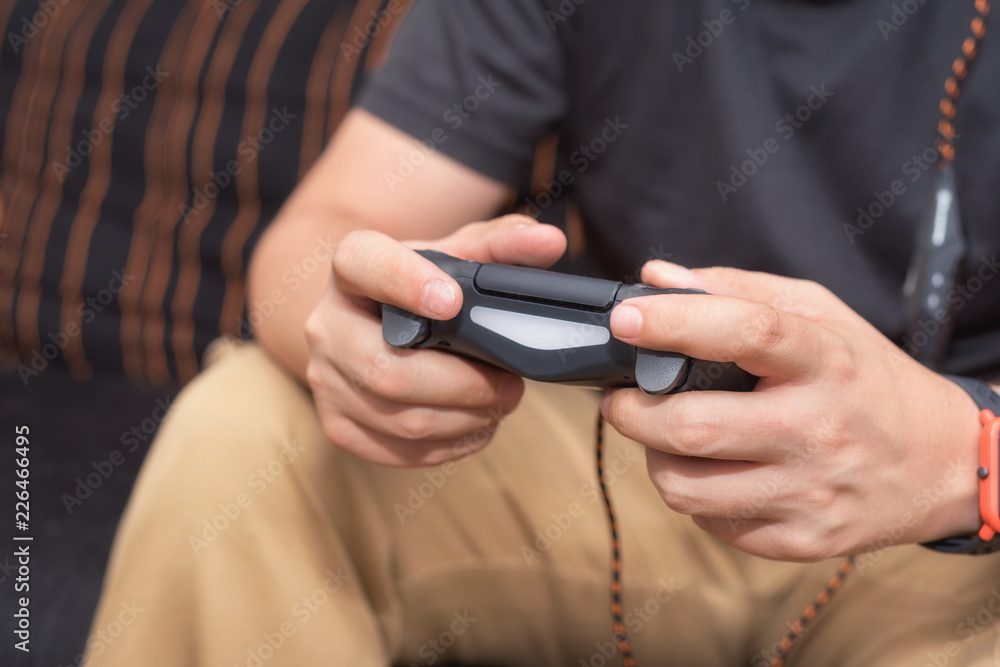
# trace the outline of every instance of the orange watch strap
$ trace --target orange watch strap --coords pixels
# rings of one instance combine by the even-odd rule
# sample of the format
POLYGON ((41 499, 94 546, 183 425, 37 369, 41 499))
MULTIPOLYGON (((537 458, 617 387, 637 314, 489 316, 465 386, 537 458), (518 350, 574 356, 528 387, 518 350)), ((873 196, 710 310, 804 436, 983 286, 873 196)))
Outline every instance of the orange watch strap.
POLYGON ((983 426, 980 437, 979 454, 979 496, 980 514, 984 524, 979 532, 980 538, 985 541, 992 539, 1000 530, 1000 468, 1000 418, 987 408, 979 412, 979 419, 983 426))

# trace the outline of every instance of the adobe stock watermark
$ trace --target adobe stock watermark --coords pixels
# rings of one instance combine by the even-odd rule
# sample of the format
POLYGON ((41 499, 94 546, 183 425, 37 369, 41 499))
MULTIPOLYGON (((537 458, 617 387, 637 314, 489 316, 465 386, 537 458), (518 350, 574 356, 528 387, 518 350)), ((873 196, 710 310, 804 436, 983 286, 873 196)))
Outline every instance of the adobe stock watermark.
POLYGON ((549 27, 552 31, 557 30, 560 25, 568 21, 576 11, 578 7, 584 4, 587 0, 561 0, 555 9, 548 8, 543 12, 549 27))
POLYGON ((716 185, 721 199, 725 202, 741 188, 766 165, 772 155, 778 153, 782 146, 782 141, 787 142, 823 107, 834 94, 832 91, 827 90, 825 84, 809 86, 810 93, 804 103, 775 122, 774 128, 781 138, 769 137, 762 142, 761 146, 747 149, 748 159, 730 166, 730 174, 727 180, 717 180, 716 185))
MULTIPOLYGON (((683 73, 685 67, 691 65, 706 52, 723 33, 728 26, 734 24, 739 14, 732 9, 727 8, 722 10, 716 18, 705 19, 701 22, 705 29, 687 36, 684 52, 674 51, 672 57, 679 73, 683 73)), ((741 14, 750 6, 751 0, 730 0, 736 7, 741 14)))
POLYGON ((50 165, 60 183, 92 153, 94 149, 102 144, 104 140, 114 132, 117 122, 122 122, 143 102, 149 97, 170 73, 161 70, 159 64, 154 67, 146 66, 146 73, 141 82, 112 102, 110 106, 110 116, 102 118, 96 127, 89 130, 81 130, 83 138, 75 144, 66 147, 66 157, 62 162, 54 161, 50 165))
POLYGON ((503 423, 509 414, 500 409, 490 409, 487 424, 464 436, 456 441, 451 450, 459 458, 446 462, 436 468, 423 471, 425 480, 408 488, 405 500, 394 502, 393 509, 401 525, 411 518, 460 470, 463 463, 469 460, 468 455, 482 449, 503 423))
MULTIPOLYGON (((886 189, 873 191, 873 199, 867 204, 859 206, 856 211, 857 215, 855 223, 843 223, 843 228, 850 243, 854 244, 857 237, 861 236, 868 230, 908 192, 909 188, 903 178, 895 178, 886 189)), ((918 153, 913 155, 901 165, 901 174, 911 184, 916 183, 933 167, 937 166, 940 156, 937 141, 918 153)), ((955 134, 953 139, 958 140, 961 135, 955 134)))
POLYGON ((652 261, 669 261, 674 255, 674 253, 666 251, 664 245, 660 244, 658 247, 648 246, 646 259, 631 273, 623 275, 620 282, 627 284, 632 284, 641 282, 642 269, 648 263, 652 261))
POLYGON ((38 3, 38 8, 29 20, 26 16, 22 18, 19 32, 10 29, 7 35, 8 42, 15 54, 19 54, 31 39, 35 37, 41 29, 45 27, 69 2, 69 0, 43 0, 38 3))
MULTIPOLYGON (((83 327, 74 320, 66 323, 60 331, 47 333, 48 342, 43 344, 40 349, 36 348, 31 350, 26 359, 17 366, 17 370, 25 386, 47 368, 50 362, 58 357, 61 352, 68 346, 70 340, 81 335, 83 327)), ((112 271, 112 277, 105 288, 100 289, 77 306, 76 313, 82 325, 91 324, 98 314, 115 301, 116 297, 136 276, 124 273, 124 269, 112 271)))
POLYGON ((159 397, 150 415, 121 434, 120 441, 122 449, 114 448, 104 457, 99 460, 91 460, 91 470, 84 475, 76 477, 73 493, 63 492, 60 497, 68 515, 71 515, 89 499, 125 462, 128 455, 134 453, 154 435, 169 412, 170 403, 159 397))
MULTIPOLYGON (((383 177, 390 190, 394 192, 397 187, 415 173, 417 169, 425 163, 428 155, 435 152, 439 146, 447 142, 450 137, 449 131, 442 127, 437 127, 424 139, 419 142, 422 146, 411 150, 406 155, 400 156, 394 171, 384 170, 383 177)), ((454 103, 442 112, 442 120, 452 132, 456 131, 492 97, 503 84, 491 74, 481 75, 477 78, 478 84, 469 95, 454 103)))
MULTIPOLYGON (((121 602, 118 611, 113 620, 109 621, 104 627, 94 630, 89 636, 86 643, 86 651, 88 658, 97 658, 104 654, 135 622, 146 609, 139 607, 137 601, 133 599, 129 603, 121 602)), ((84 654, 78 654, 70 667, 80 667, 86 664, 84 654)))
MULTIPOLYGON (((603 344, 609 335, 608 328, 608 314, 603 312, 579 311, 582 321, 569 323, 560 331, 564 338, 555 338, 552 344, 561 346, 555 351, 561 363, 567 363, 569 357, 593 344, 603 344)), ((647 249, 648 254, 645 260, 633 272, 622 276, 621 283, 632 284, 640 282, 642 269, 645 264, 653 260, 668 261, 674 254, 666 251, 661 243, 656 249, 650 245, 647 249)))
POLYGON ((954 313, 960 312, 1000 271, 1000 265, 995 254, 989 257, 981 256, 979 266, 974 270, 970 269, 969 274, 964 283, 957 284, 948 292, 944 303, 933 305, 936 309, 930 317, 921 319, 918 323, 919 331, 915 331, 910 337, 904 337, 901 343, 902 349, 912 356, 925 347, 938 332, 940 328, 950 322, 954 313))
POLYGON ((340 566, 335 571, 328 569, 323 572, 326 576, 322 583, 309 593, 303 596, 291 606, 288 616, 273 631, 261 633, 259 642, 247 649, 245 662, 237 663, 232 667, 263 667, 266 662, 273 658, 286 642, 297 634, 299 627, 307 623, 351 580, 351 576, 340 566))
MULTIPOLYGON (((577 520, 583 517, 586 507, 596 504, 602 497, 600 493, 600 480, 595 476, 583 483, 579 489, 579 494, 586 502, 572 501, 563 511, 550 514, 552 521, 545 526, 534 530, 533 534, 535 538, 532 544, 522 544, 520 551, 527 565, 532 566, 536 560, 541 559, 546 552, 570 530, 577 520)), ((619 449, 605 466, 602 477, 605 486, 609 489, 636 463, 642 460, 634 446, 619 449)))
POLYGON ((922 489, 911 497, 911 510, 906 511, 894 521, 883 526, 882 532, 864 548, 866 552, 856 555, 854 566, 859 576, 864 577, 867 570, 882 559, 887 549, 897 544, 902 538, 906 530, 915 526, 932 510, 936 503, 945 498, 952 488, 975 476, 975 467, 962 467, 957 461, 951 461, 947 466, 943 474, 928 488, 922 489))
POLYGON ((397 18, 404 14, 407 8, 402 0, 390 0, 381 10, 375 9, 369 10, 370 19, 366 23, 364 28, 356 24, 350 35, 343 38, 340 44, 340 52, 345 61, 349 64, 365 50, 373 40, 397 18))
POLYGON ((926 659, 920 667, 947 667, 966 650, 968 644, 972 643, 981 632, 986 631, 995 636, 997 624, 1000 623, 1000 591, 996 586, 989 591, 989 596, 975 614, 969 615, 956 625, 955 633, 962 641, 947 641, 937 650, 927 651, 925 655, 926 659))
POLYGON ((892 35, 900 30, 915 13, 925 4, 927 0, 903 0, 899 3, 893 3, 891 7, 891 11, 888 19, 879 19, 876 24, 885 42, 888 42, 892 35))
MULTIPOLYGON (((772 500, 788 488, 789 477, 781 468, 773 470, 769 479, 757 483, 751 496, 745 500, 738 511, 727 516, 726 521, 731 531, 735 533, 751 519, 759 516, 761 510, 772 500)), ((810 459, 820 452, 821 446, 817 441, 810 441, 798 446, 793 450, 794 454, 785 464, 798 460, 810 459)), ((828 418, 822 416, 819 420, 825 420, 829 425, 821 423, 820 430, 829 431, 834 429, 833 422, 828 418)))
POLYGON ((245 483, 246 489, 237 493, 233 497, 217 504, 217 513, 201 521, 200 532, 188 534, 188 542, 195 556, 199 556, 239 519, 253 503, 255 499, 267 491, 305 451, 305 447, 293 439, 282 443, 280 454, 260 466, 249 475, 245 483))
MULTIPOLYGON (((289 266, 281 275, 281 281, 291 293, 298 291, 307 279, 318 271, 328 272, 337 245, 331 233, 323 237, 316 237, 310 252, 289 266)), ((274 287, 263 299, 249 299, 246 305, 247 316, 242 315, 237 319, 236 334, 240 339, 252 339, 253 331, 278 312, 280 306, 286 302, 287 293, 284 288, 274 287)))
MULTIPOLYGON (((623 615, 623 621, 630 639, 638 636, 643 630, 683 588, 671 577, 667 579, 659 579, 657 589, 641 605, 637 605, 623 615)), ((613 636, 610 641, 598 642, 594 643, 595 651, 587 658, 580 658, 578 667, 607 667, 620 651, 613 636)))
POLYGON ((0 584, 4 583, 9 579, 15 576, 18 570, 18 564, 16 561, 12 562, 9 555, 5 555, 2 562, 0 562, 0 584))
POLYGON ((234 178, 240 174, 244 168, 256 161, 263 150, 297 118, 297 114, 290 113, 285 105, 281 110, 272 107, 270 118, 258 132, 242 139, 237 146, 237 159, 232 159, 227 162, 224 169, 209 172, 209 181, 202 186, 192 188, 191 203, 183 202, 178 204, 178 208, 185 224, 193 212, 204 210, 221 192, 232 183, 234 178))
MULTIPOLYGON (((964 638, 965 643, 971 643, 979 632, 986 630, 992 630, 1000 614, 1000 591, 997 587, 993 587, 990 592, 990 596, 976 614, 968 616, 956 626, 956 634, 964 638)), ((949 651, 949 655, 953 654, 949 651)))
MULTIPOLYGON (((774 664, 773 660, 780 657, 786 653, 782 650, 783 636, 774 641, 770 647, 766 647, 754 655, 751 659, 750 663, 751 667, 770 667, 774 664)), ((795 621, 785 621, 785 626, 787 630, 797 636, 804 637, 809 633, 812 627, 811 625, 802 625, 798 619, 795 621)))
POLYGON ((569 162, 576 170, 562 169, 552 182, 542 181, 540 193, 525 199, 523 205, 525 214, 536 218, 575 182, 577 177, 584 172, 629 128, 629 124, 621 121, 620 116, 614 118, 606 117, 602 128, 591 140, 578 146, 569 156, 569 162))
POLYGON ((780 469, 775 471, 766 482, 758 482, 752 494, 741 507, 740 511, 726 517, 727 523, 731 531, 735 533, 741 527, 747 524, 750 519, 759 516, 760 512, 777 494, 781 492, 788 481, 788 476, 780 469))
POLYGON ((417 651, 418 658, 422 659, 423 663, 410 663, 409 667, 421 667, 421 665, 433 665, 440 661, 457 642, 459 637, 463 636, 478 621, 478 617, 472 616, 468 608, 460 612, 453 612, 451 621, 446 629, 445 629, 435 637, 430 638, 419 647, 417 651))

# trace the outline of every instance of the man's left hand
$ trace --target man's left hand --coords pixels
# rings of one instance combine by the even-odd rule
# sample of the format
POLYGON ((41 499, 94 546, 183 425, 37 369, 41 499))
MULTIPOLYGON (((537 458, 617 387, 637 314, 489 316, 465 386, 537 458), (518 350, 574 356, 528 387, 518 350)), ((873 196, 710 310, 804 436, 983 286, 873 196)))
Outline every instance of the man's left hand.
POLYGON ((650 397, 636 388, 611 391, 601 406, 605 417, 621 434, 646 445, 649 475, 667 506, 692 516, 697 525, 739 549, 768 558, 797 561, 813 561, 896 544, 921 542, 979 530, 977 478, 979 425, 975 403, 958 385, 918 364, 828 290, 815 283, 726 268, 689 270, 657 260, 643 267, 642 281, 660 287, 691 287, 706 290, 708 295, 657 295, 629 300, 616 308, 611 319, 613 335, 638 347, 674 351, 710 361, 732 361, 761 379, 751 393, 709 391, 650 397))

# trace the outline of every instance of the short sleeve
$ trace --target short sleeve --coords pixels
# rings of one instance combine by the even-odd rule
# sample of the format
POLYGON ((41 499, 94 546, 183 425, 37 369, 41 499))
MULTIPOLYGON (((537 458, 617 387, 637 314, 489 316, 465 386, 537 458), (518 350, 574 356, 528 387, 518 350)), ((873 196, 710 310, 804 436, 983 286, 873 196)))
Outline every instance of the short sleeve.
POLYGON ((358 99, 359 106, 467 166, 499 181, 514 184, 522 180, 530 169, 537 141, 555 128, 566 112, 567 99, 566 44, 571 27, 541 0, 417 0, 399 28, 385 65, 371 76, 358 99))

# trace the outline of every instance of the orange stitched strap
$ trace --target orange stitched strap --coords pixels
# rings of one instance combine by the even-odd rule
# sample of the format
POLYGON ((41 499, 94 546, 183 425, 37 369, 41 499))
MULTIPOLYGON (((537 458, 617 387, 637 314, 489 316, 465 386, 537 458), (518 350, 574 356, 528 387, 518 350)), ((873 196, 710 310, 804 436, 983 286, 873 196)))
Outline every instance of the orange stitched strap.
POLYGON ((840 562, 835 573, 828 582, 825 588, 818 593, 814 599, 802 612, 796 620, 789 626, 789 630, 782 638, 778 644, 776 652, 770 663, 770 667, 784 667, 786 657, 805 632, 810 621, 814 619, 821 608, 826 605, 836 592, 840 590, 848 574, 853 570, 855 557, 849 555, 840 562))
POLYGON ((1000 460, 1000 418, 987 409, 983 409, 979 415, 983 428, 980 436, 979 459, 979 495, 980 513, 984 524, 980 530, 979 535, 982 540, 989 541, 1000 529, 1000 472, 998 464, 1000 460))
POLYGON ((632 655, 631 648, 626 632, 621 601, 622 594, 621 575, 622 564, 617 522, 614 512, 609 492, 604 480, 604 437, 604 423, 603 416, 599 411, 597 419, 595 435, 597 474, 601 491, 607 514, 611 538, 611 609, 615 639, 623 660, 623 667, 635 667, 636 663, 632 655))

